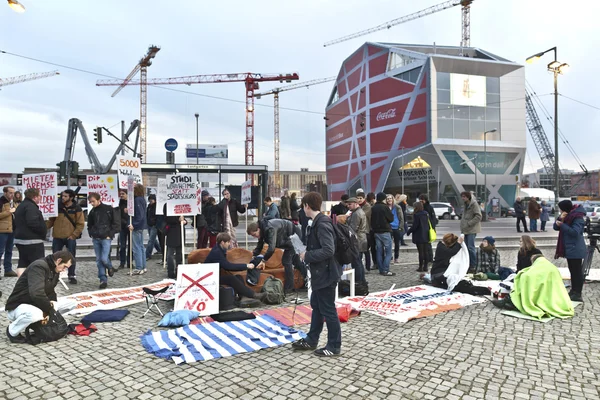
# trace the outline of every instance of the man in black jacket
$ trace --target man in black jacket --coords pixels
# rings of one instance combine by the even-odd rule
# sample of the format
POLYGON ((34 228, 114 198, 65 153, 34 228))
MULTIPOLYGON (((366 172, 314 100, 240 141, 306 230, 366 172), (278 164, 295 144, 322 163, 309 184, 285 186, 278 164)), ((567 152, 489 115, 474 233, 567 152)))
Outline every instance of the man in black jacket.
POLYGON ((148 243, 146 247, 146 259, 150 261, 152 254, 153 250, 156 249, 158 254, 163 252, 162 248, 161 248, 157 239, 158 232, 157 230, 156 199, 156 195, 150 194, 148 197, 148 204, 146 212, 146 217, 148 228, 148 232, 149 238, 148 243))
POLYGON ((55 310, 64 313, 75 308, 76 302, 72 300, 57 302, 57 296, 55 290, 61 272, 69 268, 74 260, 72 255, 67 250, 62 250, 44 258, 38 259, 28 266, 18 280, 5 306, 8 318, 11 322, 6 331, 8 337, 11 343, 25 343, 25 338, 21 334, 30 324, 44 320, 55 310))
POLYGON ((124 268, 126 264, 129 268, 129 240, 130 232, 128 227, 130 219, 127 210, 127 189, 119 189, 119 196, 120 198, 118 207, 120 212, 120 226, 118 243, 119 249, 119 254, 120 262, 119 269, 124 268))
POLYGON ((88 215, 88 229, 89 235, 92 239, 96 258, 96 262, 98 270, 98 277, 100 281, 99 289, 103 289, 107 287, 107 283, 106 270, 108 274, 111 278, 117 270, 112 267, 110 256, 111 244, 115 234, 120 230, 120 222, 116 210, 110 206, 102 203, 99 193, 89 193, 88 198, 88 202, 93 208, 88 215))
POLYGON ((387 197, 385 193, 381 192, 376 195, 377 203, 371 208, 371 228, 374 234, 376 248, 377 264, 379 268, 379 274, 386 276, 394 276, 395 274, 389 270, 390 264, 392 257, 392 229, 390 224, 394 219, 393 215, 389 206, 384 203, 387 197))
MULTIPOLYGON (((431 222, 431 227, 435 230, 438 223, 437 216, 434 209, 431 205, 428 199, 428 196, 422 193, 419 197, 419 201, 423 204, 424 210, 428 213, 429 219, 430 224, 431 222)), ((427 243, 426 248, 428 256, 429 264, 431 264, 431 261, 434 259, 432 245, 431 243, 427 243)))
POLYGON ((197 248, 199 249, 208 247, 209 233, 207 220, 205 214, 206 208, 208 205, 208 198, 211 196, 207 190, 202 190, 201 195, 201 201, 202 213, 196 215, 196 227, 198 236, 197 243, 197 248))
POLYGON ((515 211, 517 232, 521 232, 519 223, 522 222, 525 234, 529 232, 526 223, 526 219, 527 211, 523 206, 522 201, 520 197, 517 197, 515 202, 513 205, 515 211))
POLYGON ((338 216, 340 215, 344 215, 348 212, 348 208, 346 203, 350 197, 346 194, 345 194, 341 196, 341 201, 337 204, 331 207, 331 211, 330 212, 332 219, 334 215, 338 216))
POLYGON ((41 200, 40 191, 34 188, 31 188, 24 191, 25 198, 23 202, 18 206, 14 214, 15 237, 14 242, 19 252, 19 258, 17 270, 17 275, 20 276, 31 263, 36 260, 44 257, 45 253, 44 246, 44 242, 47 232, 47 227, 42 213, 39 209, 38 204, 41 200))
MULTIPOLYGON (((228 261, 226 257, 226 253, 231 243, 231 236, 226 233, 219 233, 216 238, 217 244, 211 250, 204 262, 205 263, 218 263, 221 269, 227 271, 244 271, 256 268, 261 268, 261 266, 256 266, 252 263, 246 264, 235 264, 228 261)), ((263 302, 266 297, 267 293, 256 293, 251 289, 245 285, 239 275, 220 274, 220 284, 232 287, 235 293, 241 297, 241 303, 244 304, 249 299, 257 299, 263 302)))
POLYGON ((336 237, 331 219, 320 213, 322 201, 321 194, 314 192, 310 192, 303 197, 302 203, 307 216, 312 219, 312 224, 308 230, 307 250, 299 257, 308 264, 311 277, 312 293, 310 299, 312 309, 311 326, 306 339, 300 339, 292 344, 292 348, 296 350, 313 350, 316 355, 325 357, 336 356, 341 353, 341 328, 335 305, 335 292, 342 273, 341 267, 335 259, 335 245, 336 237), (320 335, 323 329, 324 319, 327 325, 328 333, 327 345, 323 348, 317 349, 320 335))
POLYGON ((299 228, 289 220, 277 219, 266 220, 262 219, 259 223, 252 223, 247 226, 247 234, 259 240, 253 253, 254 257, 259 256, 262 252, 265 243, 269 247, 264 255, 264 262, 268 261, 274 253, 277 247, 283 250, 282 263, 285 270, 285 276, 284 289, 286 293, 294 290, 294 274, 293 270, 294 266, 299 269, 304 277, 306 277, 306 271, 296 254, 295 250, 290 237, 295 234, 300 238, 301 232, 299 228))

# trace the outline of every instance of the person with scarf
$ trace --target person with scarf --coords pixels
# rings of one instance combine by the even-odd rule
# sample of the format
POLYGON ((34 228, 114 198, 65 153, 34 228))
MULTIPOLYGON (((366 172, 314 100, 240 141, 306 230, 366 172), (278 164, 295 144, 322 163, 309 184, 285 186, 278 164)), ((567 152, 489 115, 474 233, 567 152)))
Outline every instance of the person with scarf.
POLYGON ((476 258, 476 264, 474 273, 484 273, 497 274, 500 267, 500 258, 498 250, 495 247, 495 239, 491 236, 486 236, 483 240, 481 244, 477 249, 476 258))
POLYGON ((231 248, 237 248, 238 246, 236 235, 236 228, 239 224, 238 217, 238 213, 245 213, 247 207, 239 203, 237 199, 231 197, 231 195, 228 189, 224 189, 222 192, 223 198, 219 204, 217 205, 219 218, 222 223, 222 228, 221 232, 225 232, 229 234, 231 238, 231 248))
POLYGON ((557 204, 561 212, 554 224, 553 229, 559 232, 555 259, 563 257, 567 259, 568 266, 571 276, 571 290, 568 295, 572 301, 582 301, 582 290, 584 282, 583 263, 586 253, 586 245, 583 236, 586 213, 584 208, 581 204, 575 205, 569 200, 563 200, 557 204))
POLYGON ((517 272, 532 265, 532 256, 536 254, 542 254, 541 250, 537 249, 535 240, 528 235, 522 235, 520 241, 520 247, 517 258, 517 272))

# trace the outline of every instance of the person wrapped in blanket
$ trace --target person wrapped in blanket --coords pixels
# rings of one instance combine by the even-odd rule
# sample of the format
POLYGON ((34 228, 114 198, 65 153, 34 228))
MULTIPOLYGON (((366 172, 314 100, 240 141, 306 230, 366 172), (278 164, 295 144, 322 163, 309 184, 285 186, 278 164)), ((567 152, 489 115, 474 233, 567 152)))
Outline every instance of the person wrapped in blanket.
POLYGON ((496 307, 511 310, 517 310, 523 314, 539 319, 545 317, 568 318, 574 316, 574 307, 565 287, 559 269, 541 254, 536 254, 531 257, 532 265, 522 270, 516 275, 510 295, 501 300, 493 300, 492 302, 496 307))
POLYGON ((437 245, 431 271, 431 283, 434 286, 452 291, 476 295, 489 295, 490 291, 488 288, 475 286, 470 282, 463 279, 469 267, 469 260, 468 251, 463 236, 459 237, 451 233, 447 233, 437 245), (453 275, 453 282, 451 282, 450 275, 453 275))

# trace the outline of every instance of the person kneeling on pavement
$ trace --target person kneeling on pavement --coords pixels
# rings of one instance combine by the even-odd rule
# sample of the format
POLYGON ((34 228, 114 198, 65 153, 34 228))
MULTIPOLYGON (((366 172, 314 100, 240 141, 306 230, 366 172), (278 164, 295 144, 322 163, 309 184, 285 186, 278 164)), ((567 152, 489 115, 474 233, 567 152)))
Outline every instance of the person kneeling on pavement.
POLYGON ((277 248, 284 249, 282 261, 285 271, 285 276, 284 289, 287 294, 293 291, 294 287, 294 267, 299 269, 306 283, 306 268, 296 253, 291 238, 295 233, 299 238, 301 235, 301 229, 288 220, 278 219, 262 220, 258 223, 252 223, 247 226, 247 234, 259 240, 253 253, 254 257, 260 256, 265 243, 269 247, 264 255, 264 262, 268 261, 272 256, 277 248))
POLYGON ((559 269, 541 254, 532 255, 532 266, 524 269, 517 274, 510 294, 503 299, 491 301, 497 307, 512 310, 517 310, 522 313, 539 319, 546 317, 568 318, 574 316, 574 307, 565 287, 559 269))
POLYGON ((8 318, 11 323, 7 328, 6 333, 11 343, 25 343, 26 339, 22 334, 30 325, 36 322, 47 320, 48 316, 55 311, 62 313, 68 312, 76 307, 76 302, 72 300, 66 300, 58 302, 55 288, 58 282, 60 273, 70 267, 74 259, 70 252, 62 250, 31 263, 17 281, 13 290, 7 301, 5 308, 8 318))
MULTIPOLYGON (((255 266, 253 263, 245 264, 234 264, 228 261, 226 257, 226 253, 231 244, 231 236, 227 233, 218 233, 216 240, 217 243, 211 250, 204 262, 205 263, 218 263, 221 269, 227 271, 244 271, 256 268, 263 269, 265 264, 261 263, 255 266)), ((264 302, 267 292, 256 293, 250 288, 245 285, 241 277, 237 275, 220 274, 220 284, 230 286, 235 291, 236 295, 241 297, 240 302, 242 306, 253 302, 249 299, 256 299, 264 302)))

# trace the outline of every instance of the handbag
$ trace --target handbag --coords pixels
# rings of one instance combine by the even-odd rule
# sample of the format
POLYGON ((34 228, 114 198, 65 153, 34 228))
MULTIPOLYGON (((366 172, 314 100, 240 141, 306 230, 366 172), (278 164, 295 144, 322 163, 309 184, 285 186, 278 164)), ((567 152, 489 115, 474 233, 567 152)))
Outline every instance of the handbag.
POLYGON ((35 345, 42 343, 56 341, 66 336, 69 332, 69 328, 65 320, 58 311, 52 311, 48 317, 48 321, 46 322, 40 321, 30 324, 25 331, 26 342, 35 345), (31 334, 30 329, 35 333, 31 334))
MULTIPOLYGON (((69 217, 68 213, 65 208, 62 208, 61 210, 65 216, 71 223, 76 230, 77 228, 77 226, 75 222, 69 217)), ((76 239, 81 239, 82 235, 82 233, 80 233, 76 239)))
POLYGON ((437 235, 435 230, 432 226, 431 222, 428 217, 429 227, 429 243, 432 243, 437 239, 437 235))

